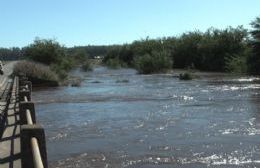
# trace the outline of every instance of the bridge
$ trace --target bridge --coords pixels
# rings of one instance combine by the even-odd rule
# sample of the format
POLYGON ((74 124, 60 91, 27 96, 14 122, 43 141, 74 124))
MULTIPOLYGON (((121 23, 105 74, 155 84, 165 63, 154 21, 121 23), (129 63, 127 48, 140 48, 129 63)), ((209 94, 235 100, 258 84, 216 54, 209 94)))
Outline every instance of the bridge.
POLYGON ((44 130, 41 126, 36 123, 35 109, 34 104, 31 99, 32 84, 28 81, 26 77, 8 77, 11 73, 11 71, 9 75, 7 70, 7 76, 0 76, 0 144, 0 168, 48 168, 46 147, 44 130))

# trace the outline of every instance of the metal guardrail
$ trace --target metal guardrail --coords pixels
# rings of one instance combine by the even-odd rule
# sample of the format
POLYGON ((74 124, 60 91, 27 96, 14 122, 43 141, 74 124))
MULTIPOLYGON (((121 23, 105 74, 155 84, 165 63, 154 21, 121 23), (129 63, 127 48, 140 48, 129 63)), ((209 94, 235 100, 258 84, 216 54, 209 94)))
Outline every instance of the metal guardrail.
POLYGON ((23 78, 19 80, 19 93, 20 103, 19 107, 20 111, 20 120, 22 125, 21 130, 21 138, 22 160, 22 167, 25 168, 47 168, 48 166, 47 161, 47 157, 45 141, 45 136, 43 128, 36 124, 35 115, 34 103, 31 102, 31 89, 32 87, 31 82, 27 81, 26 78, 23 78))
MULTIPOLYGON (((34 166, 36 168, 44 168, 43 163, 40 152, 39 147, 38 141, 37 138, 33 137, 31 139, 31 144, 33 156, 34 166)), ((29 125, 33 125, 34 124, 32 120, 31 113, 29 109, 26 109, 26 116, 27 122, 29 125)), ((25 95, 24 98, 24 102, 28 102, 28 99, 25 95)), ((28 89, 28 85, 26 85, 27 87, 28 89)))

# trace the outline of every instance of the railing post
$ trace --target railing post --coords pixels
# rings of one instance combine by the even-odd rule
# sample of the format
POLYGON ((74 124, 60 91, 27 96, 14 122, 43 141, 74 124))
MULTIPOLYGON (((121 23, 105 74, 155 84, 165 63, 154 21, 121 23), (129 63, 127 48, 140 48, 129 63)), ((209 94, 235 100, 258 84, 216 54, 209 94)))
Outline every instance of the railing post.
POLYGON ((28 101, 31 101, 31 92, 28 90, 19 90, 19 101, 23 101, 25 96, 26 98, 27 96, 28 101))
POLYGON ((22 168, 35 168, 33 163, 34 163, 33 155, 32 152, 33 150, 31 146, 31 140, 33 137, 37 139, 38 140, 39 148, 41 156, 43 162, 44 168, 48 168, 47 155, 46 146, 44 129, 41 126, 37 125, 33 124, 35 125, 22 125, 21 128, 21 142, 22 160, 22 168))
POLYGON ((20 115, 20 124, 23 125, 27 124, 26 111, 26 110, 30 110, 31 115, 33 123, 36 123, 35 109, 34 104, 33 102, 21 102, 19 103, 20 115))
POLYGON ((32 85, 31 81, 23 81, 22 84, 24 85, 20 85, 20 90, 24 90, 23 89, 27 90, 28 89, 31 93, 32 91, 32 85), (28 87, 29 88, 26 88, 26 84, 28 87))
POLYGON ((22 75, 19 77, 19 86, 23 86, 25 81, 28 81, 28 78, 26 76, 22 75))

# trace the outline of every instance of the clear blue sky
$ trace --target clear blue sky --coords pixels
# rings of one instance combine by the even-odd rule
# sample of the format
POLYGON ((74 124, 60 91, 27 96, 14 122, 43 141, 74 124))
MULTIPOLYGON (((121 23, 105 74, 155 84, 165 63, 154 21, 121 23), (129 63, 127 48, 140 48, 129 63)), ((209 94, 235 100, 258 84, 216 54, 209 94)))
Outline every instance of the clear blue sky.
POLYGON ((10 47, 15 46, 22 47, 27 45, 33 41, 35 37, 46 38, 54 38, 62 44, 69 46, 94 44, 92 45, 128 43, 148 36, 152 38, 177 35, 187 31, 198 30, 203 31, 212 26, 218 28, 224 28, 230 25, 235 27, 243 24, 246 28, 250 28, 249 24, 255 17, 260 16, 260 0, 0 0, 0 47, 10 47))

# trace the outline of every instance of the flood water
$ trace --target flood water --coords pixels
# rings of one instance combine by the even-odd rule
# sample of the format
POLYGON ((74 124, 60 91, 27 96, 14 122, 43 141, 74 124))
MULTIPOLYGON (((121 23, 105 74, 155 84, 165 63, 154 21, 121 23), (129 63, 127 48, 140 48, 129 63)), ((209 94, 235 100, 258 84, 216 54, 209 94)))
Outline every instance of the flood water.
POLYGON ((218 167, 224 168, 241 167, 260 167, 260 84, 252 77, 229 76, 222 74, 202 74, 200 78, 190 81, 181 81, 171 75, 137 75, 135 70, 127 69, 113 70, 100 67, 89 73, 75 72, 84 79, 81 87, 62 87, 33 91, 33 98, 35 102, 38 122, 45 128, 47 143, 49 164, 51 168, 58 167, 73 168, 77 167, 82 168, 168 168, 172 167, 189 168, 218 167))

